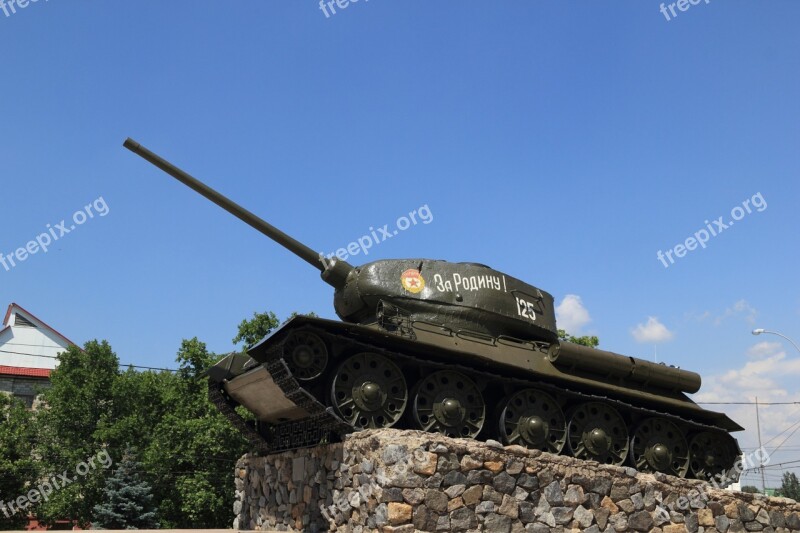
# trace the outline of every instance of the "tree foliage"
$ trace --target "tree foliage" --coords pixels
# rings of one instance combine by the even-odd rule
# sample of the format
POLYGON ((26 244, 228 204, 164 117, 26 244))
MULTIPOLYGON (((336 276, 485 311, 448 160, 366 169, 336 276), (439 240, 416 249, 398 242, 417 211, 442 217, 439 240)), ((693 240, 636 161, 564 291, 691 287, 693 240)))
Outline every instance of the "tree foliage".
POLYGON ((312 312, 310 312, 302 314, 298 313, 296 311, 291 313, 289 317, 283 322, 284 324, 297 316, 302 316, 313 317, 315 318, 319 316, 316 313, 312 312))
MULTIPOLYGON (((53 525, 58 520, 75 520, 82 528, 94 524, 106 527, 227 528, 231 525, 234 494, 231 474, 237 459, 247 451, 247 443, 209 401, 205 371, 219 359, 198 338, 183 340, 177 353, 178 371, 140 371, 120 368, 118 358, 106 341, 89 341, 83 349, 73 346, 60 355, 58 365, 51 375, 51 387, 43 393, 43 408, 32 412, 0 394, 0 499, 7 501, 22 496, 37 483, 65 473, 74 481, 53 491, 45 501, 37 502, 31 510, 44 525, 53 525), (76 468, 101 452, 108 454, 109 464, 119 465, 115 472, 103 464, 76 476, 76 468), (119 510, 127 497, 136 503, 138 518, 119 510), (124 455, 129 446, 137 450, 137 461, 124 455), (152 517, 145 496, 148 492, 153 500, 152 517)), ((257 313, 240 324, 234 342, 252 346, 281 324, 273 312, 257 313)), ((27 517, 22 512, 6 517, 0 508, 0 528, 21 528, 27 517)))
POLYGON ((39 411, 37 420, 38 448, 44 475, 50 477, 63 473, 69 474, 75 481, 56 491, 36 509, 37 518, 44 523, 51 524, 60 519, 76 520, 82 527, 90 526, 94 506, 101 501, 106 474, 100 469, 93 469, 84 476, 74 476, 76 466, 102 450, 107 443, 102 435, 114 417, 113 387, 120 373, 118 358, 107 342, 89 341, 82 350, 74 345, 60 355, 58 367, 51 374, 51 387, 44 392, 43 399, 47 407, 39 411))
POLYGON ((200 375, 219 358, 208 352, 205 344, 194 338, 182 342, 177 357, 179 368, 176 378, 169 388, 163 391, 165 403, 169 408, 157 424, 152 425, 152 441, 145 452, 144 463, 153 477, 154 491, 158 498, 162 527, 179 528, 226 528, 230 526, 233 495, 230 476, 236 459, 246 451, 246 441, 227 421, 207 399, 207 380, 200 375))
POLYGON ((796 501, 800 501, 800 482, 794 472, 783 472, 782 484, 778 492, 779 496, 790 498, 796 501))
POLYGON ((32 413, 26 409, 23 403, 4 394, 0 394, 0 506, 0 529, 9 530, 21 530, 26 521, 27 512, 20 512, 5 506, 5 502, 15 502, 17 498, 27 493, 26 483, 37 481, 39 472, 38 463, 31 452, 31 445, 35 438, 35 432, 32 426, 32 413))
POLYGON ((157 514, 154 509, 153 496, 150 485, 141 478, 141 466, 136 460, 132 449, 128 448, 125 452, 121 461, 113 474, 106 479, 104 490, 104 501, 94 507, 94 527, 105 529, 152 529, 158 527, 157 514))
POLYGON ((757 487, 750 485, 746 485, 741 488, 741 492, 747 493, 751 493, 756 494, 754 493, 759 493, 760 491, 757 487))
POLYGON ((599 344, 599 338, 596 336, 586 336, 576 337, 571 335, 564 330, 560 329, 557 332, 559 340, 573 343, 585 346, 592 348, 596 348, 599 344))
POLYGON ((272 311, 263 313, 254 313, 253 318, 249 320, 243 320, 238 327, 238 334, 231 340, 235 345, 244 342, 245 350, 253 346, 272 331, 280 325, 280 321, 272 311))

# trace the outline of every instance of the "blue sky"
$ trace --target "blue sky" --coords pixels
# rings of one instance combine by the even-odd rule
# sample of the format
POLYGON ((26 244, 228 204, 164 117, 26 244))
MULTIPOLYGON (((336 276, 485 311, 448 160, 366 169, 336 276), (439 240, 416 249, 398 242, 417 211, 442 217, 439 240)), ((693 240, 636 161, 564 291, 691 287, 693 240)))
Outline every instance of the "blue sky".
MULTIPOLYGON (((761 326, 799 339, 800 295, 796 281, 800 102, 800 35, 795 31, 800 5, 790 0, 701 3, 667 21, 656 1, 459 3, 362 0, 326 18, 314 1, 122 3, 50 0, 0 16, 2 98, 0 164, 2 178, 0 251, 6 256, 101 196, 109 209, 8 271, 0 266, 0 301, 19 303, 78 342, 108 338, 124 362, 171 367, 181 338, 198 336, 217 352, 229 351, 238 322, 256 311, 271 310, 284 317, 296 309, 333 317, 332 292, 313 269, 121 147, 130 135, 314 248, 327 253, 426 204, 434 221, 414 226, 350 261, 411 257, 483 262, 551 292, 561 306, 561 323, 579 333, 599 335, 603 348, 628 354, 663 360, 700 372, 706 380, 701 400, 797 399, 798 353, 776 336, 752 337, 750 329, 761 326), (666 268, 655 254, 669 250, 758 193, 766 204, 666 268)), ((800 418, 800 409, 768 408, 764 432, 774 435, 800 418)), ((750 406, 729 409, 749 429, 742 442, 753 444, 754 411, 750 406)))

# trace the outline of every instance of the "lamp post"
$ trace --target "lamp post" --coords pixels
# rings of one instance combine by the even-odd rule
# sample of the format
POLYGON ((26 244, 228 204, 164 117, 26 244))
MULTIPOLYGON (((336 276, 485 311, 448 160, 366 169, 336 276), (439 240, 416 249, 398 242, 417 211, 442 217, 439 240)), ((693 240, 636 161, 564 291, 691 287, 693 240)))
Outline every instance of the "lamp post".
MULTIPOLYGON (((792 339, 778 332, 769 331, 762 328, 758 328, 751 331, 753 335, 768 334, 773 334, 781 337, 788 341, 800 352, 800 348, 792 339)), ((759 408, 758 399, 756 396, 755 403, 756 407, 757 427, 758 431, 759 447, 762 448, 759 416, 759 408)), ((765 485, 764 471, 763 458, 761 461, 760 468, 762 480, 762 488, 764 492, 766 492, 765 485)))
POLYGON ((761 452, 763 449, 761 438, 759 408, 758 398, 756 396, 755 399, 756 412, 757 424, 758 439, 759 449, 759 453, 760 463, 759 468, 761 476, 762 486, 762 493, 766 495, 765 475, 763 458, 763 454, 761 452))
POLYGON ((786 336, 778 332, 770 331, 766 330, 762 328, 752 330, 752 335, 769 334, 773 334, 781 337, 788 341, 800 352, 800 348, 793 340, 786 336))

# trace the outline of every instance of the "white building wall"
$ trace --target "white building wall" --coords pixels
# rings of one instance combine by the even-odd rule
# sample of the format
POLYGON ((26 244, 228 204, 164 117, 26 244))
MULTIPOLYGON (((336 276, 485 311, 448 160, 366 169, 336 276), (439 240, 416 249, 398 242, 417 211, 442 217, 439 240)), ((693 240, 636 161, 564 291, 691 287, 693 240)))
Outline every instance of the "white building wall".
POLYGON ((23 317, 33 323, 36 327, 16 325, 16 314, 20 312, 17 308, 12 307, 12 312, 6 324, 11 326, 0 332, 0 365, 31 368, 55 369, 57 362, 55 358, 58 353, 65 351, 69 344, 66 340, 54 332, 48 327, 30 315, 22 313, 23 317))

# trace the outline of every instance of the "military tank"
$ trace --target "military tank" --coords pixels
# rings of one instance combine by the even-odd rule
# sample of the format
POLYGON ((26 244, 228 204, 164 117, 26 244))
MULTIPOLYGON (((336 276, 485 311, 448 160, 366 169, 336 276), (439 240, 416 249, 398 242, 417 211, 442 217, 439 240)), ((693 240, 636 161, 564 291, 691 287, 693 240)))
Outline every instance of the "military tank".
POLYGON ((229 354, 208 370, 210 399, 261 453, 271 453, 338 440, 346 434, 367 428, 399 428, 437 432, 453 437, 502 442, 614 465, 629 465, 639 470, 700 479, 723 478, 734 482, 731 472, 741 452, 735 439, 728 433, 743 429, 724 414, 702 409, 686 395, 700 390, 701 376, 690 371, 559 340, 552 295, 541 289, 482 264, 425 259, 380 260, 355 267, 335 256, 327 259, 129 138, 124 146, 289 250, 321 273, 322 279, 334 288, 334 308, 341 321, 299 315, 291 319, 246 352, 229 354), (240 405, 252 414, 248 421, 236 411, 240 405))

